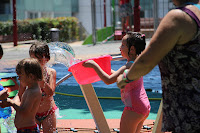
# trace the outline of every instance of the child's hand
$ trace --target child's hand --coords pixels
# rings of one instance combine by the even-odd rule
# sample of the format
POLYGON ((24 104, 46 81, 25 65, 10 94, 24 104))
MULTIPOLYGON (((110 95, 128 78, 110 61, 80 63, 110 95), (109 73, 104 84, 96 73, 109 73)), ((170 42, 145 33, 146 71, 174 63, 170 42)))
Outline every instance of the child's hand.
POLYGON ((123 80, 123 74, 122 74, 118 76, 117 80, 116 84, 117 82, 117 86, 121 89, 125 89, 124 88, 127 83, 123 80))
POLYGON ((41 89, 44 87, 45 81, 43 80, 38 82, 41 89))
POLYGON ((0 92, 0 100, 4 100, 4 99, 8 98, 9 94, 8 92, 8 88, 6 88, 1 91, 0 92))
POLYGON ((97 63, 96 62, 92 60, 89 60, 83 63, 84 68, 85 67, 93 68, 97 63))
POLYGON ((0 107, 3 108, 8 107, 12 105, 12 100, 9 98, 7 98, 1 101, 0 102, 0 107))

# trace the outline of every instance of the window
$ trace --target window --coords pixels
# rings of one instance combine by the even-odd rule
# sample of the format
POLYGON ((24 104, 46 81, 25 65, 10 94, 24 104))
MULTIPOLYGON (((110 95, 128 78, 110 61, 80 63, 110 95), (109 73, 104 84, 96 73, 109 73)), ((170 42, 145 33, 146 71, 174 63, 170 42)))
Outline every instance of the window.
POLYGON ((38 18, 38 13, 36 12, 27 12, 27 18, 31 19, 38 18))
POLYGON ((41 17, 50 17, 51 18, 53 16, 51 12, 42 12, 41 15, 41 17))
POLYGON ((0 14, 11 14, 10 4, 9 1, 3 0, 1 0, 0 3, 0 14))

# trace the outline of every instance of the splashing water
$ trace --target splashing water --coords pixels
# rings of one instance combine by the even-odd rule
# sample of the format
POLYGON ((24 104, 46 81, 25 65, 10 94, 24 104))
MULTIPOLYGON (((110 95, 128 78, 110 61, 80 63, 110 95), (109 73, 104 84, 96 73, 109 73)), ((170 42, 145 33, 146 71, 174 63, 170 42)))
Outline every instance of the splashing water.
POLYGON ((62 117, 59 112, 59 108, 58 107, 55 111, 56 118, 59 119, 57 118, 62 118, 62 117))
POLYGON ((75 55, 74 51, 72 47, 66 43, 62 42, 52 42, 48 44, 51 45, 59 47, 72 54, 73 57, 75 57, 75 55))
POLYGON ((13 110, 13 112, 11 116, 6 119, 3 120, 3 124, 7 129, 8 133, 13 133, 17 132, 17 130, 14 124, 15 115, 16 111, 13 110))
POLYGON ((47 64, 50 68, 51 67, 55 64, 58 64, 59 63, 64 65, 69 68, 71 66, 79 62, 79 60, 75 59, 71 53, 64 49, 59 47, 55 44, 48 44, 50 51, 50 55, 51 59, 50 59, 47 64))

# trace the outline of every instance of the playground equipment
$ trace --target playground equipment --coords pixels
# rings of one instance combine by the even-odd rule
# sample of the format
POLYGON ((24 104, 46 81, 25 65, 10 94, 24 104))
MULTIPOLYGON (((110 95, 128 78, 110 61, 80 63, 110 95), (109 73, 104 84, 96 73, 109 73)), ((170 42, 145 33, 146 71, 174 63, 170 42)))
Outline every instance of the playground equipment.
MULTIPOLYGON (((0 91, 4 88, 8 88, 9 96, 9 98, 12 98, 17 94, 18 90, 19 87, 17 81, 16 83, 17 74, 13 73, 0 73, 0 84, 3 86, 0 86, 0 91)), ((2 122, 5 121, 7 125, 6 126, 11 129, 7 129, 11 131, 10 132, 16 131, 15 130, 14 123, 8 121, 13 121, 13 119, 11 107, 7 107, 5 108, 0 108, 0 118, 4 118, 0 122, 2 122)), ((0 133, 1 133, 1 125, 0 126, 0 133)), ((2 128, 4 131, 4 127, 2 127, 2 128)), ((4 124, 0 123, 2 124, 2 125, 4 124)))

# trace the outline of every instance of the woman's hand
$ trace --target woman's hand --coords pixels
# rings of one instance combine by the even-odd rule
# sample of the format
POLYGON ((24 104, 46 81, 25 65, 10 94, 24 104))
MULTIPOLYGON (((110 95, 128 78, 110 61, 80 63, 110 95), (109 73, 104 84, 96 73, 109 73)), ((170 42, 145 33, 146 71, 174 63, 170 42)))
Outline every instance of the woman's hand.
POLYGON ((96 62, 92 60, 89 60, 83 63, 84 68, 85 67, 93 68, 98 64, 96 62))

